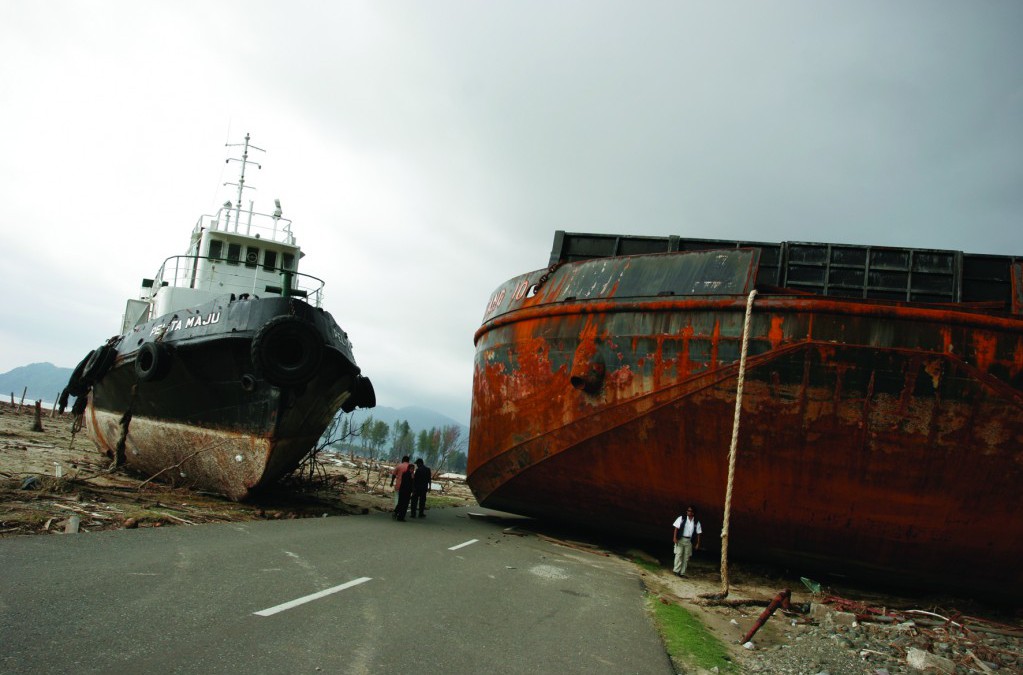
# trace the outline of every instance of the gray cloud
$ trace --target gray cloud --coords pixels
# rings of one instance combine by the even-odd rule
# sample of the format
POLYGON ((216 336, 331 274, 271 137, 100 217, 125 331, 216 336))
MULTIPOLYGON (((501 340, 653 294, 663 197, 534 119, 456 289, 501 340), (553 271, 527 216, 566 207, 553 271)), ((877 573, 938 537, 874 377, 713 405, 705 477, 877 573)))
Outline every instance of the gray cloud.
POLYGON ((0 41, 9 57, 0 62, 5 207, 0 238, 12 277, 33 280, 26 291, 5 295, 0 323, 0 371, 43 359, 67 366, 115 331, 124 302, 165 257, 182 252, 196 216, 223 201, 225 141, 249 132, 269 153, 255 179, 257 206, 280 196, 308 255, 302 269, 327 281, 327 307, 353 336, 359 360, 385 405, 425 405, 467 421, 475 332, 490 292, 507 278, 546 265, 554 229, 770 240, 806 240, 1020 253, 1023 170, 1023 5, 1012 1, 917 2, 585 2, 201 3, 5 4, 0 10, 0 41))

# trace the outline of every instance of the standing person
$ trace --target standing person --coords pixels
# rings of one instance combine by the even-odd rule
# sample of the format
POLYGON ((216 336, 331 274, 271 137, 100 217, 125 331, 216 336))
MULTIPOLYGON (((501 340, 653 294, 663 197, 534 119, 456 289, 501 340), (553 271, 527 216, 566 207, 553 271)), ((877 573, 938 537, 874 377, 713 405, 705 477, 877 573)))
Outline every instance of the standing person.
POLYGON ((394 501, 395 507, 397 507, 398 499, 398 495, 400 490, 401 478, 405 473, 409 467, 409 456, 402 456, 402 461, 394 467, 391 473, 390 486, 395 489, 394 494, 394 501))
POLYGON ((402 476, 399 476, 398 499, 397 505, 395 511, 395 519, 399 521, 405 521, 406 514, 411 500, 414 487, 414 470, 413 465, 408 464, 406 469, 402 476))
POLYGON ((412 509, 411 517, 417 517, 416 511, 418 507, 418 517, 425 518, 425 512, 426 496, 430 489, 432 474, 430 468, 425 466, 422 458, 415 459, 414 488, 412 502, 412 509))
POLYGON ((694 550, 699 549, 702 532, 702 526, 696 518, 694 507, 690 505, 686 509, 685 515, 677 518, 673 524, 674 556, 673 573, 679 577, 685 576, 686 568, 694 550))

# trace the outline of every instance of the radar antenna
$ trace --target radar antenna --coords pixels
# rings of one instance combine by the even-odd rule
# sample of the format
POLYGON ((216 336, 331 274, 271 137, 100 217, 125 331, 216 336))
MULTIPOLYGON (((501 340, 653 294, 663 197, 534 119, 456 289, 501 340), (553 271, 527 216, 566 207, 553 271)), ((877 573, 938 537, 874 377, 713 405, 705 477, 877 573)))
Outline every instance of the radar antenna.
POLYGON ((225 144, 225 147, 243 147, 242 159, 234 158, 228 158, 224 162, 236 161, 241 163, 240 177, 237 183, 225 182, 224 185, 233 185, 238 187, 237 199, 235 205, 236 214, 235 218, 236 228, 240 218, 240 209, 242 202, 243 190, 247 188, 255 189, 251 186, 245 186, 245 175, 248 164, 254 164, 258 169, 262 169, 261 164, 249 159, 249 149, 256 150, 266 153, 265 150, 250 144, 250 134, 246 133, 243 144, 225 144))

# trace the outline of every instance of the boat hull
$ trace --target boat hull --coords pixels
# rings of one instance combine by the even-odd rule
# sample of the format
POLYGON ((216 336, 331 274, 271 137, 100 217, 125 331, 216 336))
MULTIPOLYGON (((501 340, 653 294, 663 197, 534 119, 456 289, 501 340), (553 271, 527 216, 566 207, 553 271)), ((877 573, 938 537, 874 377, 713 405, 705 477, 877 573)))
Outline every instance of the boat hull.
MULTIPOLYGON (((734 557, 775 562, 806 573, 832 573, 921 587, 953 588, 1000 596, 1023 593, 1023 499, 1023 320, 948 309, 793 295, 761 295, 754 300, 739 425, 728 546, 734 557)), ((661 269, 685 267, 684 254, 591 261, 565 266, 540 289, 533 285, 543 270, 510 281, 498 290, 477 336, 467 481, 483 506, 667 541, 671 524, 687 503, 699 507, 706 547, 717 549, 722 528, 746 302, 756 271, 756 255, 733 250, 723 264, 731 273, 682 297, 627 292, 630 274, 664 279, 661 269)), ((704 279, 710 254, 690 259, 700 270, 673 273, 678 279, 704 279)))
POLYGON ((92 385, 85 414, 88 433, 98 448, 123 466, 149 478, 245 499, 292 471, 313 448, 340 408, 371 407, 375 402, 371 386, 355 364, 347 337, 329 314, 294 298, 230 298, 156 319, 119 338, 110 368, 92 385))

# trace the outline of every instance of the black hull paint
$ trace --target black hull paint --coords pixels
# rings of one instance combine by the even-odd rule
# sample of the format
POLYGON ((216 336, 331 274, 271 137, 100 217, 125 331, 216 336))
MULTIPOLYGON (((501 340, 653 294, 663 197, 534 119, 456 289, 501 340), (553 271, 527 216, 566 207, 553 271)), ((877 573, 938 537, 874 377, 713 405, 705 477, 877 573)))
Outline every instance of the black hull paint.
POLYGON ((330 314, 293 298, 243 298, 221 300, 158 318, 118 338, 113 366, 92 385, 86 416, 89 434, 101 451, 139 473, 241 499, 270 484, 295 468, 314 446, 340 407, 373 406, 372 388, 355 363, 349 341, 330 314), (283 321, 298 328, 305 339, 271 347, 280 352, 261 356, 259 344, 264 326, 283 321), (284 360, 289 366, 303 367, 303 358, 316 359, 300 382, 272 383, 274 369, 268 359, 284 360), (316 346, 316 354, 303 354, 310 344, 316 346), (153 364, 153 353, 158 353, 159 363, 153 364))

